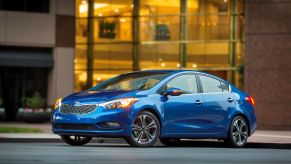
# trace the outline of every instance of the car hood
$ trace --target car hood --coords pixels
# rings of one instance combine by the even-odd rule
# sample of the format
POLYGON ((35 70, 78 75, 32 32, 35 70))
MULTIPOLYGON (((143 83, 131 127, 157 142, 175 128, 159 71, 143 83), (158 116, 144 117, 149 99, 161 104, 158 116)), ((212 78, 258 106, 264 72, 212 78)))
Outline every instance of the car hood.
POLYGON ((64 104, 69 104, 74 105, 76 102, 82 104, 94 104, 112 100, 115 99, 127 97, 138 97, 145 94, 140 94, 140 92, 136 91, 130 91, 118 90, 100 91, 90 91, 86 90, 86 91, 75 93, 68 96, 63 99, 62 102, 64 104))

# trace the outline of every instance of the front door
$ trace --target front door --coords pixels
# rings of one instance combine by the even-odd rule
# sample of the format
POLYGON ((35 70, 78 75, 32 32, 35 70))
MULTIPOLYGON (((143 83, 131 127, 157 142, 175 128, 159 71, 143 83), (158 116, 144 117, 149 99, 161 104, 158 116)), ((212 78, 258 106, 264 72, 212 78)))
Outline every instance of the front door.
POLYGON ((166 85, 167 90, 172 87, 181 89, 183 92, 183 94, 176 96, 168 96, 164 98, 163 108, 164 112, 164 125, 163 134, 169 137, 172 135, 176 137, 188 135, 194 133, 197 126, 201 120, 198 114, 202 112, 202 97, 198 89, 197 80, 196 75, 192 74, 183 74, 185 75, 180 75, 169 81, 166 85))

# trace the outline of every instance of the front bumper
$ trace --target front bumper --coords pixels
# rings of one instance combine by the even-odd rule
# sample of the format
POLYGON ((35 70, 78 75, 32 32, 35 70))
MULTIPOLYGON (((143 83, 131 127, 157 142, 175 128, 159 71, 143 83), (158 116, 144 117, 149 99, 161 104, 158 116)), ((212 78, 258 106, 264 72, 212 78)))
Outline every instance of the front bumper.
POLYGON ((61 135, 81 135, 85 136, 106 137, 125 137, 130 136, 132 121, 132 116, 131 109, 115 109, 109 110, 102 107, 97 107, 93 112, 84 114, 65 114, 61 113, 58 108, 52 115, 52 129, 53 133, 61 135), (110 122, 118 123, 119 127, 105 127, 101 125, 110 122))

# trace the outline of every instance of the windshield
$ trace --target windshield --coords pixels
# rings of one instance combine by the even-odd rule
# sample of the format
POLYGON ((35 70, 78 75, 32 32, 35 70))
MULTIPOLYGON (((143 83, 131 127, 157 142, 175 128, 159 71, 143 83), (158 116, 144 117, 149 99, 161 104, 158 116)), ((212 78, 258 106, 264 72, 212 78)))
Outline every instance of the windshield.
POLYGON ((115 77, 90 89, 88 89, 92 91, 101 90, 146 90, 151 88, 161 81, 162 80, 169 75, 168 73, 158 72, 136 72, 138 73, 133 73, 125 74, 115 77))

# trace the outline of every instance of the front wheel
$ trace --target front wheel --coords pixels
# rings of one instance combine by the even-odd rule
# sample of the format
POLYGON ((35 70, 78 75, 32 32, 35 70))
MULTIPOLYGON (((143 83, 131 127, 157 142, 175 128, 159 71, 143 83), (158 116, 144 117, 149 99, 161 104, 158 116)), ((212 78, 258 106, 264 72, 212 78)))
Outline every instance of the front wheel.
POLYGON ((228 146, 239 148, 244 147, 247 141, 249 135, 248 130, 248 125, 246 121, 243 117, 239 116, 236 116, 232 121, 229 129, 228 138, 228 139, 224 141, 230 145, 228 146))
POLYGON ((81 146, 86 144, 90 142, 92 138, 93 137, 78 136, 69 136, 65 135, 67 136, 61 136, 61 139, 66 143, 73 146, 81 146))
POLYGON ((160 135, 160 124, 158 120, 155 115, 147 111, 141 111, 135 119, 132 125, 132 131, 130 137, 129 137, 125 139, 131 146, 140 147, 146 147, 154 145, 157 141, 160 135))

